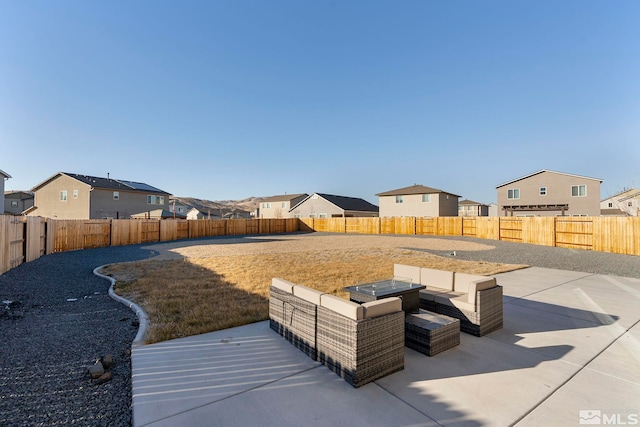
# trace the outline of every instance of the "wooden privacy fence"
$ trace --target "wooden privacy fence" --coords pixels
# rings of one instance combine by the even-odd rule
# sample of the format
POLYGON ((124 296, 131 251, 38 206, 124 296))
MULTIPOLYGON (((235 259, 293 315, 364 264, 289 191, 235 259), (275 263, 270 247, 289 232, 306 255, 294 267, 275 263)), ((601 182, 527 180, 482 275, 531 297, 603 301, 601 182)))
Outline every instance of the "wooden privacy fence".
POLYGON ((485 239, 508 241, 541 245, 591 250, 631 255, 640 255, 640 217, 432 217, 428 218, 406 217, 397 218, 309 218, 301 219, 301 230, 305 229, 322 232, 378 234, 429 235, 438 236, 467 236, 485 239))
POLYGON ((0 274, 25 262, 32 261, 45 254, 82 249, 168 241, 191 238, 238 235, 265 234, 305 231, 362 234, 385 234, 451 236, 468 236, 487 239, 591 250, 640 256, 640 217, 443 217, 421 218, 412 217, 382 218, 229 219, 225 220, 153 220, 149 219, 109 220, 63 220, 0 215, 0 274))

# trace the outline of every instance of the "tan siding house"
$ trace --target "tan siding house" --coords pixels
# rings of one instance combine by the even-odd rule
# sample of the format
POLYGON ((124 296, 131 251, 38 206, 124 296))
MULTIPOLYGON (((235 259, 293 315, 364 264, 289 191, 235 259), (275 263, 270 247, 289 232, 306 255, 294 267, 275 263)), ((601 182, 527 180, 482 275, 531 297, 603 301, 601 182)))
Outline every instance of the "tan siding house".
POLYGON ((437 189, 417 184, 412 186, 375 194, 379 197, 380 217, 425 217, 454 216, 458 216, 458 200, 460 196, 437 189))
POLYGON ((290 218, 294 217, 294 212, 290 212, 292 207, 296 206, 309 195, 305 193, 299 193, 301 194, 279 195, 268 197, 262 200, 259 205, 259 218, 290 218))
POLYGON ((489 216, 489 206, 481 203, 465 199, 466 200, 459 201, 458 206, 458 216, 466 217, 489 216))
POLYGON ((498 211, 501 216, 557 216, 561 215, 584 216, 600 216, 600 188, 602 180, 588 177, 547 170, 541 170, 535 173, 513 180, 497 186, 498 211))
POLYGON ((169 210, 169 193, 143 183, 60 172, 31 189, 35 195, 34 206, 27 211, 28 215, 65 219, 89 219, 118 218, 125 219, 135 215, 147 213, 158 209, 169 210))

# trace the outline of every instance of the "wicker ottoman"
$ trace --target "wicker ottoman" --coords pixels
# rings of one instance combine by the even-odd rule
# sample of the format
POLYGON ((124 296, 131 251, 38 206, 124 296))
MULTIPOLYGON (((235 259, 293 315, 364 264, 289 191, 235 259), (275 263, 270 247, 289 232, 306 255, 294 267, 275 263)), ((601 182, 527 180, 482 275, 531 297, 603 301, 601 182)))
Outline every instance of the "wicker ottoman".
POLYGON ((451 317, 420 310, 419 313, 408 314, 405 318, 405 346, 420 352, 428 356, 432 356, 460 344, 460 320, 451 317))

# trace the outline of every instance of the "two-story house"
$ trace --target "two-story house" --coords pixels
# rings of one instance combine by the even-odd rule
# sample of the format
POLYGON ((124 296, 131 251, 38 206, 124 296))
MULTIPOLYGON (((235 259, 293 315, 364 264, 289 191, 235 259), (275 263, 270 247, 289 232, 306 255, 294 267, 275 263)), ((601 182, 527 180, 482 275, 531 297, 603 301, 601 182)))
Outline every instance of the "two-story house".
POLYGON ((305 198, 299 203, 291 208, 292 217, 299 218, 324 218, 347 217, 377 217, 379 211, 378 207, 361 198, 333 195, 321 193, 314 193, 305 198))
POLYGON ((496 187, 499 213, 503 216, 560 216, 564 215, 579 216, 600 216, 600 189, 602 180, 593 178, 543 169, 537 172, 507 182, 496 187))
POLYGON ((470 200, 466 199, 458 202, 458 216, 466 217, 489 216, 489 205, 484 204, 470 200))
POLYGON ((409 216, 416 217, 458 216, 458 195, 422 185, 416 184, 415 185, 376 194, 379 198, 380 214, 381 217, 405 217, 409 216))
POLYGON ((5 172, 1 170, 0 171, 0 198, 2 198, 2 202, 0 205, 0 214, 4 214, 4 205, 5 207, 4 199, 4 195, 5 181, 12 177, 11 176, 5 172))
POLYGON ((65 219, 126 219, 134 215, 159 209, 169 211, 169 193, 144 183, 114 179, 109 177, 105 178, 69 173, 59 172, 36 186, 31 191, 35 194, 34 206, 26 211, 28 215, 65 219))
POLYGON ((34 203, 34 196, 32 192, 26 191, 13 190, 9 191, 4 191, 4 212, 7 214, 17 215, 21 215, 24 211, 32 207, 34 203))
POLYGON ((309 195, 305 193, 301 193, 299 194, 292 194, 278 195, 265 198, 260 202, 258 211, 259 213, 259 218, 290 218, 294 216, 290 211, 292 207, 298 204, 309 195))
POLYGON ((633 188, 629 189, 626 189, 619 193, 605 199, 600 202, 601 215, 633 216, 640 216, 640 190, 633 188))

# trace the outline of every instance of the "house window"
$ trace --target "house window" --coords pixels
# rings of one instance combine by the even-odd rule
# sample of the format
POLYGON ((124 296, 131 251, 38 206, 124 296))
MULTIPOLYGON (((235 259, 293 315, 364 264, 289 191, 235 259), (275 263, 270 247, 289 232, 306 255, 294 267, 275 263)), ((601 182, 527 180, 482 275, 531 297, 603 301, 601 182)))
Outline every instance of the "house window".
POLYGON ((572 197, 585 197, 586 195, 586 185, 576 185, 571 187, 571 193, 572 197))
POLYGON ((395 200, 396 203, 403 203, 403 196, 401 195, 396 195, 395 200))
POLYGON ((286 208, 286 202, 282 202, 281 205, 282 208, 286 208))
POLYGON ((328 218, 328 217, 327 213, 319 213, 318 216, 318 218, 328 218))
POLYGON ((271 203, 263 203, 262 206, 264 208, 271 208, 271 203))
POLYGON ((632 207, 633 205, 633 204, 630 200, 628 203, 628 207, 632 207))
POLYGON ((18 207, 18 201, 11 201, 11 205, 12 209, 14 207, 18 207))
POLYGON ((147 195, 147 202, 148 204, 159 205, 164 205, 164 196, 147 195))
POLYGON ((62 190, 60 193, 60 201, 62 202, 66 202, 67 200, 67 190, 62 190))
POLYGON ((612 208, 613 206, 612 202, 609 202, 608 205, 609 208, 612 208))
POLYGON ((430 194, 423 194, 422 197, 422 202, 430 202, 430 194))
POLYGON ((546 196, 547 194, 547 187, 540 187, 539 192, 540 196, 546 196))
POLYGON ((113 194, 113 200, 119 200, 119 193, 118 191, 114 191, 113 194))
POLYGON ((78 198, 78 190, 76 189, 74 190, 73 191, 73 198, 76 199, 78 198))
POLYGON ((509 189, 508 192, 508 199, 518 199, 520 198, 520 194, 519 189, 509 189))

